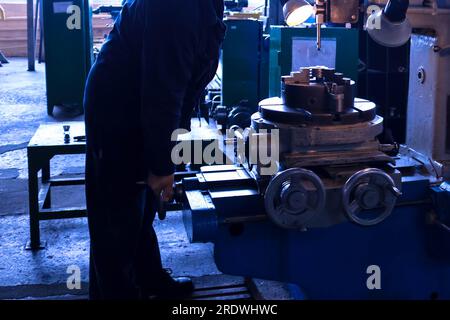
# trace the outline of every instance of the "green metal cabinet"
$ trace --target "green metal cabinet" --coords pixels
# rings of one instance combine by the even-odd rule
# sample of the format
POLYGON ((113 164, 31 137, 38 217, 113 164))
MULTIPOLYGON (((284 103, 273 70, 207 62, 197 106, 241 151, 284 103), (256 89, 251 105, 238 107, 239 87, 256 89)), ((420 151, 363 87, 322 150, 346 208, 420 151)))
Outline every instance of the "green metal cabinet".
POLYGON ((224 21, 227 27, 227 31, 224 41, 221 61, 223 69, 222 74, 222 101, 223 105, 230 107, 239 105, 241 101, 248 100, 248 106, 256 110, 259 101, 267 97, 268 87, 268 48, 264 47, 263 22, 252 19, 248 19, 236 20, 230 19, 224 21))
POLYGON ((46 72, 47 102, 47 110, 49 115, 53 115, 53 107, 58 106, 83 111, 83 99, 85 82, 92 63, 93 56, 91 14, 91 8, 88 0, 72 0, 68 1, 46 0, 42 1, 46 72))
MULTIPOLYGON (((272 26, 270 33, 270 45, 269 88, 270 96, 280 96, 281 87, 280 76, 287 75, 293 70, 293 39, 308 39, 310 43, 314 43, 316 38, 316 28, 298 27, 293 28, 281 26, 272 26)), ((328 27, 321 30, 323 42, 328 41, 334 42, 336 52, 335 57, 335 69, 353 80, 357 81, 359 57, 358 30, 354 28, 328 27)), ((295 59, 302 59, 301 55, 295 59)))

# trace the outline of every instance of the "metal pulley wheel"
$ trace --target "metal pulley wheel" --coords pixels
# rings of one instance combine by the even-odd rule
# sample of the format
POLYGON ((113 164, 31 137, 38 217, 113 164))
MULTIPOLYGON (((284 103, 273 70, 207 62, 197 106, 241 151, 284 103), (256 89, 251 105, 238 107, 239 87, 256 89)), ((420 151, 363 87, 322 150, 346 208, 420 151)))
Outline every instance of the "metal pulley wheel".
POLYGON ((344 209, 350 221, 361 226, 373 226, 378 224, 385 220, 392 212, 395 206, 397 199, 402 193, 397 189, 393 180, 387 173, 379 169, 371 168, 359 171, 349 178, 343 188, 342 198, 344 209))
POLYGON ((305 169, 297 168, 293 168, 281 172, 272 178, 265 192, 265 208, 268 215, 275 224, 283 228, 291 229, 304 227, 307 221, 322 211, 325 205, 326 195, 324 186, 320 178, 313 172, 305 169))

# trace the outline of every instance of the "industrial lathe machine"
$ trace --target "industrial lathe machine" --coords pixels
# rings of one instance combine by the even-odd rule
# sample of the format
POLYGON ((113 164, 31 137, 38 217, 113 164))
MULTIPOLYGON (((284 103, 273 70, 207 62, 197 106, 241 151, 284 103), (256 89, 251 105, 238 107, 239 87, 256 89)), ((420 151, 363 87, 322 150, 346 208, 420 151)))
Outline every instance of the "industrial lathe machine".
MULTIPOLYGON (((184 222, 190 240, 194 242, 212 242, 214 246, 214 258, 219 270, 227 274, 274 280, 289 283, 298 298, 321 299, 450 299, 450 184, 444 181, 448 174, 446 165, 406 146, 380 144, 376 138, 383 130, 383 118, 377 116, 375 103, 354 97, 355 82, 332 69, 321 67, 303 68, 282 78, 282 96, 260 101, 258 112, 252 115, 251 128, 244 131, 236 129, 236 163, 232 165, 217 165, 205 166, 195 175, 182 179, 176 188, 178 200, 182 205, 184 222), (263 158, 265 151, 270 161, 263 158)), ((426 135, 430 133, 418 131, 416 135, 426 135)))

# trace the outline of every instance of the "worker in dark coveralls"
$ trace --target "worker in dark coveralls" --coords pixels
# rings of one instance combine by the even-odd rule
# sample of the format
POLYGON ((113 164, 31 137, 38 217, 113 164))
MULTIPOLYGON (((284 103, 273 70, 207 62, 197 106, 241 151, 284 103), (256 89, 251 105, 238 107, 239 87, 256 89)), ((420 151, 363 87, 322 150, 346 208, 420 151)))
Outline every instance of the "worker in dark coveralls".
POLYGON ((225 31, 223 21, 223 0, 128 0, 124 6, 88 77, 85 95, 87 149, 86 172, 86 190, 89 227, 91 240, 90 279, 90 298, 95 299, 135 299, 153 296, 161 298, 181 297, 190 293, 194 289, 189 278, 173 278, 163 269, 156 235, 152 226, 158 201, 171 199, 173 193, 174 171, 171 155, 173 144, 171 137, 173 131, 179 128, 189 129, 192 112, 204 95, 204 90, 215 74, 221 45, 225 31))

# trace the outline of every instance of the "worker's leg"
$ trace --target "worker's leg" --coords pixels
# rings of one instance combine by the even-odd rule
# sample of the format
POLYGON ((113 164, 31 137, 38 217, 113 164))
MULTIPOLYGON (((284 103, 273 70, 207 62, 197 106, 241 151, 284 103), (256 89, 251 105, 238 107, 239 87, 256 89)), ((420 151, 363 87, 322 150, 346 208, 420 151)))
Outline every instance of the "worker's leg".
POLYGON ((89 266, 89 298, 92 300, 99 300, 101 299, 101 295, 100 290, 98 285, 98 281, 94 265, 93 255, 92 250, 92 246, 90 247, 89 266))
POLYGON ((91 241, 91 297, 95 299, 133 299, 138 298, 138 292, 135 281, 135 259, 138 245, 139 232, 142 226, 144 195, 144 189, 131 182, 121 171, 125 171, 121 166, 121 159, 113 159, 110 154, 100 154, 101 152, 88 151, 86 170, 86 189, 89 226, 91 241))
POLYGON ((137 281, 144 295, 149 294, 150 288, 154 287, 156 282, 160 280, 160 276, 163 270, 157 236, 153 227, 153 223, 156 212, 156 197, 153 195, 151 190, 147 187, 146 196, 146 202, 142 227, 139 237, 139 243, 136 258, 136 263, 137 281))
POLYGON ((140 234, 138 250, 136 257, 137 282, 140 289, 141 295, 143 299, 153 296, 165 299, 170 298, 182 298, 188 296, 193 290, 193 284, 191 279, 186 277, 180 277, 172 278, 171 273, 162 268, 161 258, 156 234, 153 227, 153 221, 155 217, 156 209, 158 202, 156 197, 151 190, 147 187, 147 199, 143 222, 143 227, 140 234))

